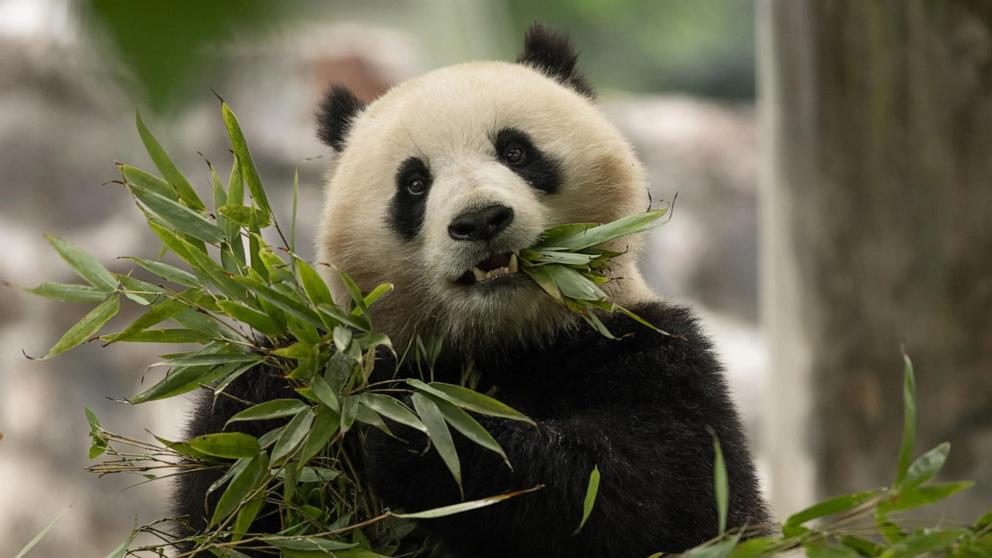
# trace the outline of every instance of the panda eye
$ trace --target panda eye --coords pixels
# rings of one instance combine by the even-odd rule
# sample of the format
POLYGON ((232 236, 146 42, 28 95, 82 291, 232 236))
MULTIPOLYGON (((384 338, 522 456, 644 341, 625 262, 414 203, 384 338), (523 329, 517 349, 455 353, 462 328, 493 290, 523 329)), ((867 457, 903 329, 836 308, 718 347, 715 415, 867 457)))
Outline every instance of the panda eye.
POLYGON ((422 177, 417 176, 410 179, 406 186, 407 191, 411 194, 417 196, 421 195, 425 192, 427 188, 427 184, 426 180, 422 177))
POLYGON ((511 165, 518 166, 525 164, 527 161, 527 152, 524 147, 515 143, 509 145, 502 150, 501 157, 505 162, 511 165))

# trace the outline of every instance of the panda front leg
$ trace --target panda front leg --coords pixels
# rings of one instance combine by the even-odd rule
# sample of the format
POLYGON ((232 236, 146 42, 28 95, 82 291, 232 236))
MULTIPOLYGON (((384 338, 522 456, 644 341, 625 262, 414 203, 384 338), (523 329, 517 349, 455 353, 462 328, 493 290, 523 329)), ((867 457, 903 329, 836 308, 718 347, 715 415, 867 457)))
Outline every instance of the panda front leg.
MULTIPOLYGON (((587 413, 539 421, 536 426, 502 419, 479 418, 504 449, 513 467, 511 472, 497 455, 460 437, 457 444, 463 472, 464 499, 470 500, 540 485, 544 488, 482 509, 424 522, 444 541, 449 551, 458 557, 521 556, 615 557, 644 556, 657 551, 677 552, 703 542, 717 534, 717 515, 712 482, 713 445, 705 425, 688 420, 676 409, 618 407, 590 409, 587 413), (595 506, 586 526, 576 535, 589 476, 594 466, 600 469, 601 481, 595 506)), ((408 429, 405 442, 372 432, 367 443, 371 483, 388 504, 414 512, 459 502, 458 488, 435 450, 426 451, 426 437, 408 429)), ((731 477, 730 526, 753 525, 766 519, 746 448, 734 416, 718 429, 731 477)))

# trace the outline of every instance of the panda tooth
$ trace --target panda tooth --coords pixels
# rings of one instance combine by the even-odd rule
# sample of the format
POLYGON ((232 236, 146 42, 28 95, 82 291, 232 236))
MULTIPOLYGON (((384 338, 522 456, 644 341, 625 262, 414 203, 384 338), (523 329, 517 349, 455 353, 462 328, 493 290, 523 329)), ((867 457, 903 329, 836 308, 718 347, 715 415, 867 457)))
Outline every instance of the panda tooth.
POLYGON ((473 267, 472 270, 476 282, 481 282, 487 278, 487 274, 477 267, 473 267))
POLYGON ((514 273, 518 272, 518 265, 517 258, 516 254, 511 253, 510 258, 508 269, 509 273, 514 273))

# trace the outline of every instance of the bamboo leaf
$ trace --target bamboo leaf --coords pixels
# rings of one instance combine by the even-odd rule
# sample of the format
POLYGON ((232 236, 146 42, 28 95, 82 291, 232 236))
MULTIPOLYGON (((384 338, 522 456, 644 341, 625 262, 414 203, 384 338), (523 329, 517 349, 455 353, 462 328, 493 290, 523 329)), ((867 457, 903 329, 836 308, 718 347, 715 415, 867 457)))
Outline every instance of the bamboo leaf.
POLYGON ((45 282, 36 287, 24 290, 39 296, 64 302, 95 303, 99 303, 106 299, 109 291, 89 285, 77 284, 70 284, 54 282, 45 282))
POLYGON ((328 554, 332 551, 348 549, 357 546, 358 543, 349 543, 311 537, 304 537, 297 539, 293 539, 269 538, 263 537, 262 540, 276 547, 283 549, 301 551, 315 551, 321 554, 336 556, 336 554, 328 554))
POLYGON ((260 403, 239 412, 232 416, 225 425, 234 422, 245 421, 266 420, 295 415, 309 407, 299 399, 276 399, 260 403))
POLYGON ((88 313, 78 322, 70 328, 40 360, 46 360, 65 352, 92 338, 106 323, 119 312, 119 299, 116 295, 112 295, 88 313))
POLYGON ((208 243, 219 244, 225 240, 225 235, 222 229, 201 214, 186 207, 173 200, 160 195, 152 191, 143 189, 129 184, 128 187, 132 194, 149 210, 171 226, 177 231, 208 243))
POLYGON ((92 256, 73 244, 46 233, 45 238, 78 275, 97 288, 109 292, 117 288, 118 282, 110 272, 92 256))
POLYGON ((434 402, 447 422, 472 442, 499 455, 503 460, 507 467, 512 470, 512 466, 502 447, 482 425, 467 413, 442 398, 433 398, 434 402))
POLYGON ((221 310, 227 315, 243 323, 264 334, 272 336, 278 336, 284 334, 285 330, 280 325, 265 314, 257 311, 237 301, 225 300, 219 300, 217 303, 221 310))
POLYGON ((60 513, 47 525, 39 532, 23 547, 17 553, 13 558, 23 558, 33 547, 37 545, 68 511, 73 507, 71 505, 60 513))
POLYGON ((600 480, 600 473, 597 466, 594 467, 590 474, 586 493, 583 504, 583 512, 581 520, 573 535, 578 534, 586 523, 593 509, 598 492, 600 480))
POLYGON ((263 213, 270 216, 272 211, 262 186, 261 180, 248 146, 236 116, 225 101, 221 107, 223 120, 227 129, 233 151, 240 165, 241 174, 255 202, 263 213))
POLYGON ((428 435, 434 447, 451 473, 461 493, 462 489, 462 482, 460 462, 449 430, 442 413, 432 399, 421 393, 415 392, 412 396, 413 405, 422 422, 426 426, 428 435))
POLYGON ((505 404, 495 399, 458 385, 439 382, 425 383, 415 379, 411 379, 406 382, 417 389, 444 399, 453 404, 464 409, 486 415, 505 418, 535 424, 530 418, 505 404))
POLYGON ((252 492, 262 485, 269 467, 268 454, 255 452, 246 466, 233 477, 227 488, 218 501, 210 521, 210 526, 215 525, 235 511, 244 499, 252 492))
POLYGON ((427 429, 414 412, 396 398, 384 394, 380 394, 364 392, 358 396, 361 404, 389 419, 420 431, 426 433, 427 429))
POLYGON ((150 327, 172 317, 184 308, 185 304, 181 300, 175 299, 167 299, 159 303, 152 305, 147 312, 138 318, 122 331, 101 337, 108 342, 113 342, 127 340, 150 327))
POLYGON ((915 508, 935 503, 961 491, 969 489, 975 484, 971 481, 960 481, 922 486, 911 489, 904 489, 890 498, 882 501, 877 508, 881 513, 887 513, 915 508))
POLYGON ((913 366, 909 356, 903 353, 904 367, 903 397, 904 401, 904 425, 902 441, 899 456, 895 485, 900 486, 904 481, 913 457, 916 434, 916 389, 913 366))
POLYGON ((333 303, 330 292, 325 281, 309 264, 299 258, 295 258, 296 264, 296 271, 298 279, 311 303, 315 306, 322 304, 332 305, 333 303))
POLYGON ((140 137, 150 157, 158 170, 179 196, 190 208, 198 210, 205 211, 206 207, 195 192, 188 181, 174 164, 160 144, 146 127, 140 115, 136 113, 136 124, 140 137))
POLYGON ((214 433, 197 436, 189 440, 188 444, 194 449, 204 454, 216 457, 237 459, 256 456, 260 450, 259 441, 253 436, 238 432, 228 432, 224 433, 214 433))
POLYGON ((571 234, 560 238, 556 238, 550 242, 546 240, 539 243, 535 248, 577 251, 589 248, 623 237, 639 233, 650 229, 660 224, 660 219, 667 213, 667 209, 661 209, 628 216, 612 222, 575 231, 571 234))
POLYGON ((838 496, 822 501, 792 515, 786 521, 783 529, 800 525, 810 520, 846 512, 851 510, 879 496, 879 490, 872 490, 851 494, 838 496))
POLYGON ((407 519, 431 519, 448 516, 490 506, 508 499, 533 492, 544 488, 544 485, 538 485, 528 489, 515 491, 503 494, 470 501, 412 513, 391 513, 392 516, 407 519))
POLYGON ((146 190, 152 191, 162 196, 175 200, 176 198, 176 192, 167 182, 141 169, 125 164, 118 164, 118 167, 126 183, 135 185, 146 190))
POLYGON ((188 287, 195 287, 202 286, 198 279, 192 274, 168 264, 160 262, 137 257, 126 257, 125 259, 130 260, 146 270, 160 277, 176 284, 188 287))
POLYGON ((286 426, 282 434, 277 441, 272 451, 271 460, 273 464, 280 464, 291 455, 296 448, 302 443, 307 436, 314 419, 314 413, 309 407, 294 416, 286 426))
POLYGON ((713 440, 714 454, 714 491, 716 499, 719 529, 719 535, 723 535, 726 531, 726 527, 728 508, 728 497, 729 491, 727 473, 723 454, 718 437, 712 428, 707 427, 713 440))
POLYGON ((942 468, 947 458, 950 448, 950 443, 944 442, 921 456, 909 466, 902 483, 899 488, 902 490, 911 489, 925 482, 935 476, 942 468))

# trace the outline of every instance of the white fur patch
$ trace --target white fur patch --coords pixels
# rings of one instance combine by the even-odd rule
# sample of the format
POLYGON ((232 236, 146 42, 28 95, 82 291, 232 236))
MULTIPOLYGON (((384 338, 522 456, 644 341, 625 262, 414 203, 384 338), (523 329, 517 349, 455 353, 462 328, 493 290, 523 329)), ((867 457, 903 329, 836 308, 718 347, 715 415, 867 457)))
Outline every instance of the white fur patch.
MULTIPOLYGON (((445 67, 397 86, 372 103, 354 121, 346 145, 326 186, 326 198, 318 242, 318 260, 350 274, 366 292, 381 282, 393 282, 397 288, 374 308, 374 324, 401 345, 415 333, 443 336, 457 342, 481 344, 539 340, 575 325, 575 318, 531 283, 505 288, 457 284, 456 279, 475 264, 493 254, 515 252, 534 243, 542 230, 557 224, 575 222, 607 222, 648 208, 645 174, 628 144, 587 98, 524 65, 497 62, 478 62, 445 67), (554 195, 538 191, 497 160, 491 140, 503 128, 516 128, 528 134, 539 149, 561 162, 562 184, 554 195), (400 164, 410 157, 419 157, 427 164, 433 178, 421 231, 414 240, 406 241, 389 227, 389 206, 397 188, 395 176, 400 164), (466 209, 494 202, 513 208, 514 222, 489 244, 452 240, 447 231, 452 218, 466 209)), ((635 266, 635 239, 613 248, 631 253, 617 259, 612 271, 618 279, 605 287, 621 304, 652 298, 635 266)), ((348 297, 334 272, 326 274, 337 301, 348 297)))

